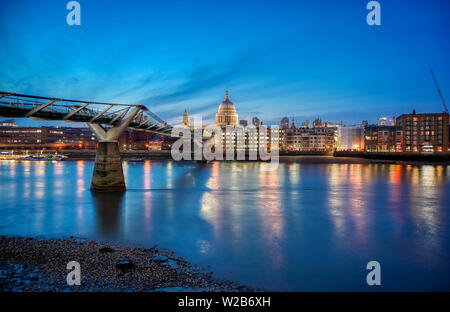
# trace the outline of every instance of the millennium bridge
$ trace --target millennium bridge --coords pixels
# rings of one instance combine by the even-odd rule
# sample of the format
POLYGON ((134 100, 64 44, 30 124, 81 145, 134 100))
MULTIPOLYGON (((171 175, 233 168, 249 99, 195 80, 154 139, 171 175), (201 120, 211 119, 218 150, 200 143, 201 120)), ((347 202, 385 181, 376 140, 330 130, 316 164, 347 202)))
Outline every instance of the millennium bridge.
POLYGON ((128 128, 138 130, 156 133, 162 135, 170 136, 172 131, 173 127, 153 113, 143 105, 137 105, 106 103, 34 96, 0 91, 0 117, 13 118, 31 118, 37 120, 46 120, 87 123, 99 141, 91 185, 91 189, 97 191, 122 191, 126 189, 119 149, 118 140, 120 134, 128 128))

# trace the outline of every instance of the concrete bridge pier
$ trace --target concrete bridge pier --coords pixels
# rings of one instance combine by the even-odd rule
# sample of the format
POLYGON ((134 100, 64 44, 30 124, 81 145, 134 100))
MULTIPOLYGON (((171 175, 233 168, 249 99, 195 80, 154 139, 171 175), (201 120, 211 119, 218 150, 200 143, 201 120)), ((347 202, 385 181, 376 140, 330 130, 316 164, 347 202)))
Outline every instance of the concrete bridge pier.
POLYGON ((107 130, 100 125, 99 124, 89 123, 88 124, 98 139, 99 143, 97 150, 91 186, 91 191, 110 192, 125 191, 126 187, 120 154, 118 139, 120 135, 128 126, 135 117, 141 108, 142 107, 136 107, 133 111, 128 114, 119 125, 113 127, 107 130))
POLYGON ((91 185, 91 190, 109 192, 126 190, 126 187, 120 155, 118 142, 99 142, 99 143, 96 155, 94 168, 91 185))

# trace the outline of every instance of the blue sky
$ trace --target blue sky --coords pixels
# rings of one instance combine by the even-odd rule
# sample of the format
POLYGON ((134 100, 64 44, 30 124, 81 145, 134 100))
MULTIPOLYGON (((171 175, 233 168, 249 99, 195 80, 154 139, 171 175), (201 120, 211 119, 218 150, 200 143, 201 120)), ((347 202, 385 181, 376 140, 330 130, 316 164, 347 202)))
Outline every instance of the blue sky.
MULTIPOLYGON (((365 119, 374 122, 377 117, 409 112, 414 108, 419 112, 442 112, 442 107, 428 69, 434 69, 444 95, 450 100, 450 41, 450 0, 381 1, 381 26, 368 26, 366 20, 368 0, 266 1, 223 1, 81 0, 81 26, 68 26, 66 22, 66 0, 0 0, 0 90, 44 96, 146 105, 162 118, 174 123, 180 120, 184 110, 212 121, 227 88, 242 120, 257 115, 267 124, 278 124, 282 116, 294 116, 298 122, 319 117, 327 121, 358 124, 365 119)), ((20 124, 39 124, 29 120, 20 120, 20 124)))

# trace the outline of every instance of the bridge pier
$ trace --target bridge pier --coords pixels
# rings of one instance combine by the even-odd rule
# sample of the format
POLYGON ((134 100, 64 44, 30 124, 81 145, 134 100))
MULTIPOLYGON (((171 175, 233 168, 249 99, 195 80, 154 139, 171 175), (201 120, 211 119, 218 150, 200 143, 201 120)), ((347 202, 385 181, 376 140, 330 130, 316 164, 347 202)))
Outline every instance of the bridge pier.
POLYGON ((107 130, 98 124, 87 123, 98 139, 99 143, 96 156, 93 175, 91 185, 91 190, 105 192, 110 192, 125 191, 126 187, 120 154, 118 139, 120 135, 128 126, 135 117, 141 108, 137 106, 133 111, 126 116, 120 124, 107 130))
POLYGON ((123 171, 118 142, 99 142, 95 162, 91 186, 91 190, 104 192, 121 191, 126 190, 126 186, 123 171))

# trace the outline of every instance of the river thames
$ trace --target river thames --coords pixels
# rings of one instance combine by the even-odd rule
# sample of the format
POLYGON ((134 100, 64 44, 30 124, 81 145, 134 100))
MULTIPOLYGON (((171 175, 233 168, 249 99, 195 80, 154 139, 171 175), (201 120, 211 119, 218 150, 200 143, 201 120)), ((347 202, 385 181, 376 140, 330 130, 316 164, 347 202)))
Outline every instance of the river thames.
POLYGON ((75 237, 130 246, 151 247, 155 245, 174 251, 178 255, 213 272, 216 277, 237 281, 253 287, 277 291, 373 291, 450 290, 450 167, 425 165, 354 163, 309 163, 281 162, 277 171, 263 171, 260 162, 214 162, 208 165, 186 162, 148 160, 142 163, 123 163, 128 190, 124 193, 93 193, 89 190, 94 162, 88 161, 45 162, 0 161, 0 235, 60 238, 75 237), (373 259, 381 264, 381 286, 369 287, 366 283, 366 264, 373 259))

